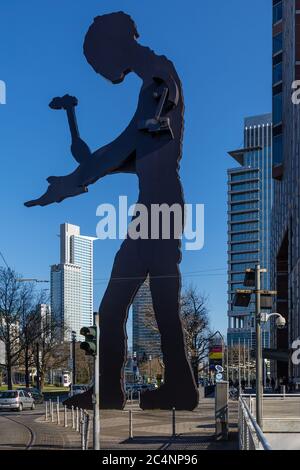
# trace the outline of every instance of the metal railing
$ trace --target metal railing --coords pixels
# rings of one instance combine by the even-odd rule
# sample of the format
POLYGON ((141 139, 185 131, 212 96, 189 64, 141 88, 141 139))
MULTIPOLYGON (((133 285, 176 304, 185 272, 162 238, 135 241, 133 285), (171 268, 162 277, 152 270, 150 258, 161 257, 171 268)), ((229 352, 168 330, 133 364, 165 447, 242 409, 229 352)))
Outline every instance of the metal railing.
POLYGON ((238 421, 239 437, 239 449, 242 450, 272 450, 272 449, 261 429, 257 424, 256 421, 252 415, 248 405, 244 397, 240 395, 239 400, 239 417, 238 421))

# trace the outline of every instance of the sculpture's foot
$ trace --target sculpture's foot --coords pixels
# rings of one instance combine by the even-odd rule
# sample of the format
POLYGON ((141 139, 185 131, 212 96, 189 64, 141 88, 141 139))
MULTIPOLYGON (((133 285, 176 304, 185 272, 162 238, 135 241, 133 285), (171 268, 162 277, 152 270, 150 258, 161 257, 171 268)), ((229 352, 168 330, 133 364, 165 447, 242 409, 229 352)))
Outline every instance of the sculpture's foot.
POLYGON ((177 386, 170 386, 165 384, 156 390, 151 391, 147 391, 141 394, 140 399, 140 407, 144 410, 158 409, 165 410, 171 410, 171 409, 192 411, 198 406, 199 394, 193 383, 186 387, 183 385, 177 384, 177 386))
MULTIPOLYGON (((117 390, 112 393, 100 393, 100 409, 110 409, 121 410, 125 407, 126 399, 122 391, 123 390, 117 390)), ((73 407, 72 406, 88 410, 93 410, 93 386, 89 390, 81 394, 76 395, 67 399, 62 403, 69 408, 73 407)))
POLYGON ((65 405, 69 408, 73 407, 72 406, 88 410, 92 410, 93 408, 92 396, 93 394, 93 388, 90 388, 90 389, 83 393, 75 395, 65 400, 63 403, 65 405))

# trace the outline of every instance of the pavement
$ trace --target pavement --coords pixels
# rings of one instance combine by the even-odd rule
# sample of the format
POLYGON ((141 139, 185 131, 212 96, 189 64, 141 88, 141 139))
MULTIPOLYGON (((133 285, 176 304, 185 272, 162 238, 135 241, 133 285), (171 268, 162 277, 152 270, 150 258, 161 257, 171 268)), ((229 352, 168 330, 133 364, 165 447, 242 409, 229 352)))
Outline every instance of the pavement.
MULTIPOLYGON (((172 437, 172 411, 141 411, 136 401, 128 402, 124 411, 117 411, 105 410, 100 412, 101 428, 101 449, 110 450, 209 450, 238 450, 237 427, 237 402, 230 402, 229 408, 230 426, 229 440, 225 442, 216 441, 214 434, 215 429, 214 418, 214 399, 207 398, 201 400, 197 409, 192 412, 176 411, 176 435, 172 437), (129 410, 132 410, 133 424, 133 438, 129 439, 129 410)), ((80 434, 71 428, 71 411, 68 412, 68 428, 64 427, 62 411, 60 418, 61 424, 57 426, 56 422, 45 421, 45 405, 38 405, 35 411, 11 412, 0 412, 0 450, 24 449, 31 450, 77 450, 81 448, 80 434)), ((91 425, 89 444, 89 448, 92 448, 92 427, 91 425)))
POLYGON ((230 424, 230 430, 229 441, 216 441, 215 436, 215 423, 214 418, 215 400, 210 398, 201 399, 197 409, 192 412, 180 411, 176 412, 176 436, 172 436, 172 411, 143 411, 139 409, 137 401, 132 404, 128 403, 124 411, 101 411, 101 448, 107 450, 127 449, 166 450, 238 450, 238 431, 237 427, 238 413, 238 409, 237 402, 230 402, 229 408, 230 424), (129 410, 132 410, 133 424, 133 438, 129 439, 129 410))

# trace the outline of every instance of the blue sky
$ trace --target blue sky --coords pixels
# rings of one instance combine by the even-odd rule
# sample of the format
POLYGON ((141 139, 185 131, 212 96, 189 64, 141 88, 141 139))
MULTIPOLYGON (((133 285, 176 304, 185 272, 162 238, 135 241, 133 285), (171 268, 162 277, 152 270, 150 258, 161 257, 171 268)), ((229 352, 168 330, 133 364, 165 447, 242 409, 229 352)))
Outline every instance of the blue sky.
MULTIPOLYGON (((1 5, 0 54, 0 80, 5 80, 7 87, 7 105, 0 105, 1 213, 0 248, 9 264, 26 277, 49 278, 49 266, 59 261, 59 224, 67 221, 81 226, 82 234, 95 235, 97 222, 96 209, 101 202, 116 204, 120 195, 128 195, 131 204, 137 199, 137 178, 133 175, 116 175, 108 177, 91 187, 88 194, 44 208, 25 208, 22 202, 39 196, 46 189, 46 176, 67 174, 75 168, 69 149, 69 137, 65 114, 49 110, 48 104, 52 97, 66 93, 74 94, 79 98, 78 117, 81 134, 93 150, 114 139, 128 123, 136 107, 140 84, 140 80, 131 73, 122 85, 112 85, 97 76, 86 62, 82 52, 83 38, 94 17, 104 13, 122 10, 130 14, 136 22, 140 33, 140 42, 169 57, 175 64, 183 83, 185 98, 185 134, 181 176, 187 203, 205 203, 205 247, 199 252, 184 252, 181 267, 184 284, 192 283, 208 296, 213 329, 226 330, 226 289, 227 246, 226 169, 235 165, 225 153, 242 145, 243 117, 269 112, 271 108, 271 0, 217 0, 213 2, 201 0, 166 0, 162 2, 149 2, 138 0, 90 0, 86 2, 75 0, 32 0, 28 2, 3 0, 1 5)), ((103 294, 115 254, 121 242, 108 240, 95 242, 95 307, 103 294)))

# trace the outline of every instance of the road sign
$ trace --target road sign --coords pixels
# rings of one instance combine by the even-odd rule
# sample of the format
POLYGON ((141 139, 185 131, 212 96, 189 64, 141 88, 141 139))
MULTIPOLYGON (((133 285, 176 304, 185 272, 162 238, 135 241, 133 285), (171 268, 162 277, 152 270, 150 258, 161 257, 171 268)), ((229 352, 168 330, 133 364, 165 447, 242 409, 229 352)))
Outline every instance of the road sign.
POLYGON ((223 374, 219 373, 217 373, 216 376, 216 382, 219 382, 223 380, 223 374))

